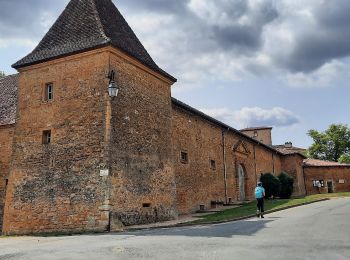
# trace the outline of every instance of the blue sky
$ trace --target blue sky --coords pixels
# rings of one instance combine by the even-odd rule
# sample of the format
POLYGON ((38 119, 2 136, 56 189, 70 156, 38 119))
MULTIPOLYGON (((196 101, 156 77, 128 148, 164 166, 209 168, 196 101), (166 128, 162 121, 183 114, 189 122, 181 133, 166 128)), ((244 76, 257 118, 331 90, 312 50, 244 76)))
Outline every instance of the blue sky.
MULTIPOLYGON (((280 144, 290 140, 297 146, 308 147, 312 141, 306 134, 309 129, 325 130, 332 123, 350 124, 348 100, 350 96, 349 77, 350 59, 350 1, 346 0, 217 0, 179 0, 175 1, 163 0, 114 0, 117 6, 158 65, 177 78, 178 82, 173 88, 173 96, 239 129, 250 126, 273 126, 273 143, 280 144)), ((0 70, 8 74, 16 73, 10 65, 30 52, 40 40, 63 10, 69 0, 0 0, 0 70)))

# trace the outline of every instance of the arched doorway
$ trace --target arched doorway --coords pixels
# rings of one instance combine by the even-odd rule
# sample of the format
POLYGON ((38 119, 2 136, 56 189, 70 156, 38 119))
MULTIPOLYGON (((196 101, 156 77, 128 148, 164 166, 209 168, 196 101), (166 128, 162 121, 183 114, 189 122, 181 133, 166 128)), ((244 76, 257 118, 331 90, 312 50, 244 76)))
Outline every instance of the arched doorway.
POLYGON ((239 201, 244 201, 246 199, 245 192, 245 173, 244 169, 242 165, 239 165, 238 168, 238 175, 239 197, 239 201))

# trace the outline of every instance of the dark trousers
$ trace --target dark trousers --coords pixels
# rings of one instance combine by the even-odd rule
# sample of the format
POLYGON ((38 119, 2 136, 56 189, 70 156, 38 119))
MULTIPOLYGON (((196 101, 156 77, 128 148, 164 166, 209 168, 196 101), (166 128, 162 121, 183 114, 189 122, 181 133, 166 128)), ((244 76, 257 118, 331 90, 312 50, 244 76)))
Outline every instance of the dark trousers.
POLYGON ((264 211, 264 199, 262 198, 258 199, 257 200, 257 208, 262 214, 264 211))

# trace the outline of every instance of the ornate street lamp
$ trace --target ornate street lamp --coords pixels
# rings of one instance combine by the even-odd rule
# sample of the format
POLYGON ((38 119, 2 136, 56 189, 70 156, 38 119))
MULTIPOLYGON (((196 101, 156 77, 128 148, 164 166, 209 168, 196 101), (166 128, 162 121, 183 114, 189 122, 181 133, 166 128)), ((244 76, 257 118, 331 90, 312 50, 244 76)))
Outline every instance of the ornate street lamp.
POLYGON ((115 71, 114 70, 110 71, 110 72, 108 77, 110 81, 109 84, 108 88, 109 96, 113 98, 113 97, 117 97, 119 90, 116 82, 115 81, 115 71))

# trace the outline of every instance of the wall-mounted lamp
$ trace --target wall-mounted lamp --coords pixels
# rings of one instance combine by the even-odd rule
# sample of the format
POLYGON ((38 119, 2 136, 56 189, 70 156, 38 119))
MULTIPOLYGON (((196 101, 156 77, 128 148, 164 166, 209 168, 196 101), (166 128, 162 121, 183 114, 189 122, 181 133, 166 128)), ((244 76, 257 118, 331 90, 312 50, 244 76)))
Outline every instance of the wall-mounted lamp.
POLYGON ((113 70, 111 70, 108 76, 109 80, 110 80, 109 83, 108 90, 110 98, 111 97, 117 97, 119 90, 117 85, 115 81, 115 71, 113 70))

